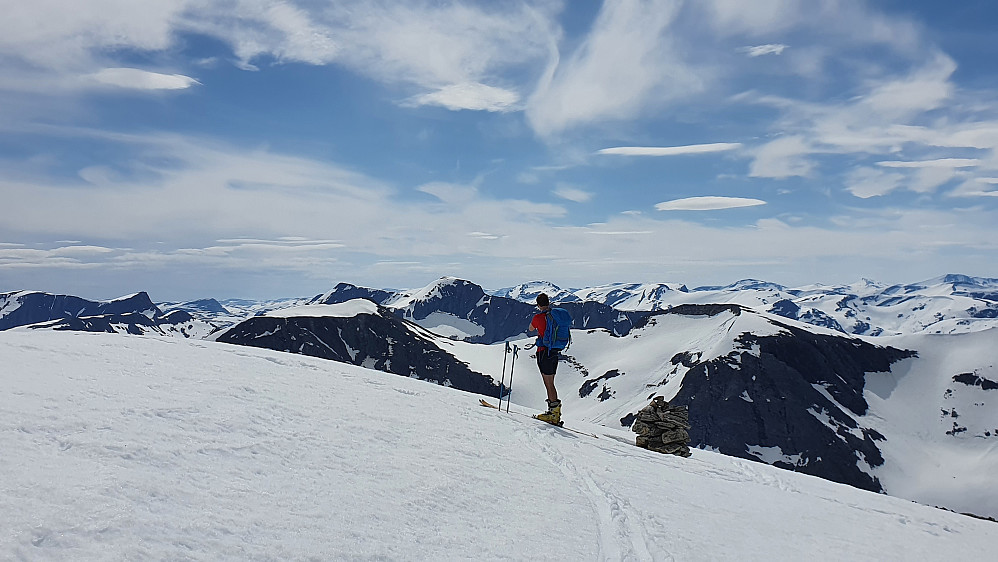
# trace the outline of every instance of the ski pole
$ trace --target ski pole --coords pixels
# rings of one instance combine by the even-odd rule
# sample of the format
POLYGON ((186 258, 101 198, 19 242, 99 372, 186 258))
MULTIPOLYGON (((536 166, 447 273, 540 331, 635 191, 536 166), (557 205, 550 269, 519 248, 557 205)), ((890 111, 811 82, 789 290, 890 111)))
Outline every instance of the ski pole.
MULTIPOLYGON (((506 411, 509 412, 510 402, 511 396, 513 375, 513 371, 515 366, 515 362, 518 355, 518 346, 514 344, 512 348, 513 350, 513 355, 511 363, 510 372, 510 380, 509 391, 507 395, 507 407, 506 411)), ((501 401, 500 406, 501 408, 501 401)))
POLYGON ((499 395, 498 397, 500 409, 501 409, 502 396, 502 392, 505 379, 505 373, 507 357, 510 351, 510 346, 508 340, 505 344, 504 356, 502 372, 501 381, 499 387, 499 395))

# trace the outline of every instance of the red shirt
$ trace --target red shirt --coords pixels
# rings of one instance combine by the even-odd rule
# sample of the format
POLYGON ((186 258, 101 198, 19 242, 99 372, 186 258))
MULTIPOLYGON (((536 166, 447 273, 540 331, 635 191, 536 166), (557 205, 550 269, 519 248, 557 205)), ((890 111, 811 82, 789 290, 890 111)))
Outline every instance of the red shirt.
MULTIPOLYGON (((546 313, 542 312, 535 314, 530 325, 538 331, 538 337, 537 341, 540 342, 543 338, 546 328, 546 313)), ((538 350, 545 350, 546 348, 538 345, 538 350)))

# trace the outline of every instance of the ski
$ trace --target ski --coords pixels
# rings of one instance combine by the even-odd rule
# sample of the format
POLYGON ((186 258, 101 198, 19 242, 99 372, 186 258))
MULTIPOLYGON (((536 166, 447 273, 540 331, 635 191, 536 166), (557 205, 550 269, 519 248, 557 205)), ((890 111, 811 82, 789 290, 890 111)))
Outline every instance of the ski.
MULTIPOLYGON (((552 424, 548 422, 543 422, 543 420, 539 420, 535 415, 530 415, 517 412, 512 412, 541 422, 558 427, 564 430, 583 435, 597 439, 599 438, 597 434, 585 432, 564 426, 562 421, 558 424, 552 424)), ((484 399, 480 399, 480 404, 485 407, 496 409, 500 409, 495 405, 490 403, 484 399)))

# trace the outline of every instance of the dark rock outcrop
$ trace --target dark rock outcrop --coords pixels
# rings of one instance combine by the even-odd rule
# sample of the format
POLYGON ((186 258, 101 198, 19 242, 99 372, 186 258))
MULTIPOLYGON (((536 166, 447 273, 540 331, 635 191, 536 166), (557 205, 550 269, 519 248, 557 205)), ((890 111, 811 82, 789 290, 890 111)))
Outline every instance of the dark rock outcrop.
POLYGON ((379 306, 377 314, 360 314, 350 317, 292 317, 288 318, 261 316, 250 318, 225 331, 216 339, 221 342, 300 354, 351 364, 438 383, 470 392, 495 396, 499 387, 491 377, 471 370, 466 363, 461 362, 434 343, 436 337, 416 325, 397 318, 387 309, 379 306))
POLYGON ((863 395, 866 373, 887 372, 894 361, 913 356, 913 352, 872 345, 859 340, 814 333, 786 325, 780 325, 785 332, 777 335, 763 336, 746 333, 737 338, 738 349, 727 355, 693 365, 685 376, 680 390, 671 402, 675 405, 687 405, 695 423, 690 432, 693 445, 712 447, 727 455, 759 460, 751 448, 779 448, 781 458, 771 464, 873 491, 882 491, 879 481, 869 474, 869 468, 882 465, 884 461, 876 442, 884 437, 872 429, 861 427, 856 418, 866 415, 868 405, 863 395))

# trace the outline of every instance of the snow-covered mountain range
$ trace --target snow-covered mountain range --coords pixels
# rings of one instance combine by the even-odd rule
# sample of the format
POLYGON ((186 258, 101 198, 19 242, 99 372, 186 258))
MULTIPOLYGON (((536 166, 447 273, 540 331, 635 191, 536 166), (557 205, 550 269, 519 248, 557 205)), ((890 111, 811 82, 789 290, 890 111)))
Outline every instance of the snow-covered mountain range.
MULTIPOLYGON (((331 291, 316 298, 315 302, 333 304, 357 298, 369 299, 394 311, 399 316, 441 335, 474 343, 495 343, 523 335, 535 311, 533 303, 488 293, 480 286, 469 281, 450 277, 444 277, 421 289, 410 291, 388 291, 362 288, 346 284, 339 284, 331 291)), ((575 327, 581 329, 604 328, 618 335, 626 334, 634 324, 647 316, 641 311, 621 311, 603 302, 574 300, 560 304, 576 318, 575 327)))
POLYGON ((813 285, 791 288, 759 280, 744 280, 725 286, 706 286, 689 289, 680 284, 613 284, 591 288, 565 290, 546 282, 532 282, 497 291, 498 294, 530 302, 541 292, 556 295, 559 302, 597 301, 625 311, 655 311, 683 304, 706 304, 729 303, 742 305, 850 334, 872 336, 920 333, 960 333, 981 330, 998 326, 998 279, 983 278, 951 274, 921 282, 902 285, 886 285, 867 280, 847 285, 813 285))
POLYGON ((524 333, 536 294, 546 291, 575 317, 574 342, 559 370, 558 384, 567 421, 624 430, 650 398, 659 396, 690 407, 692 445, 930 504, 998 517, 998 493, 992 491, 990 474, 998 473, 998 399, 998 354, 993 343, 998 332, 998 280, 951 275, 926 282, 888 287, 865 281, 851 286, 789 288, 751 279, 726 286, 689 288, 680 284, 622 284, 566 291, 548 282, 534 282, 492 292, 460 278, 443 278, 417 290, 398 291, 341 284, 316 297, 263 302, 206 300, 155 305, 142 293, 106 303, 28 292, 0 294, 0 321, 5 328, 28 324, 16 331, 50 329, 180 335, 335 360, 490 395, 515 375, 510 400, 524 408, 542 408, 544 392, 527 348, 531 342, 524 333), (516 345, 520 360, 506 372, 503 341, 516 345))
POLYGON ((156 305, 144 291, 109 301, 92 301, 73 296, 30 291, 0 293, 0 331, 27 325, 32 329, 49 329, 116 333, 174 335, 185 337, 202 338, 219 328, 213 322, 197 317, 182 308, 169 309, 166 313, 156 305))

